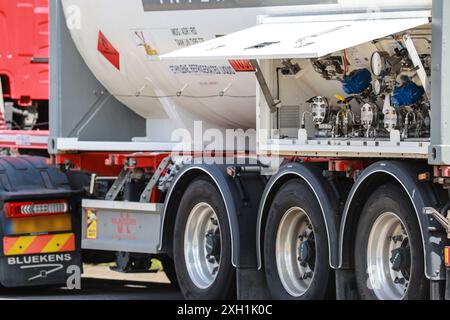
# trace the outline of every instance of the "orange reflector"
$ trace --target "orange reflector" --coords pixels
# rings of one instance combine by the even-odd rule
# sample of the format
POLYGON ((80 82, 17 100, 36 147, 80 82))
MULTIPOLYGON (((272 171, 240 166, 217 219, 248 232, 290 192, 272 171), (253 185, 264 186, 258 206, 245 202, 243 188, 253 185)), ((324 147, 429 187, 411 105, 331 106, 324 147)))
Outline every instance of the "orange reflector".
POLYGON ((7 222, 8 227, 7 230, 8 234, 13 235, 44 233, 63 232, 67 232, 72 230, 72 224, 71 217, 68 213, 64 215, 54 216, 32 217, 25 219, 13 219, 7 222))
POLYGON ((12 237, 3 237, 3 243, 4 253, 6 256, 35 254, 48 253, 70 252, 75 251, 75 235, 71 233, 67 234, 46 235, 34 236, 12 237))
POLYGON ((255 72, 256 70, 252 64, 250 60, 229 60, 230 65, 231 65, 236 72, 255 72))
POLYGON ((445 266, 448 268, 450 268, 450 247, 445 247, 444 252, 444 258, 445 266))

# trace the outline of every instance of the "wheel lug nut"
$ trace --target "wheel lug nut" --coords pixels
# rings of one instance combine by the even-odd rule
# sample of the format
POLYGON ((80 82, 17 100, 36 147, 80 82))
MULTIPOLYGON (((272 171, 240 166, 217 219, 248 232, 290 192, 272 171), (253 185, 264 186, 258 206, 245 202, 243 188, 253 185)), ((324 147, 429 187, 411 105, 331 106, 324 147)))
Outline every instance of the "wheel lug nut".
POLYGON ((399 236, 394 236, 393 235, 392 240, 394 243, 401 242, 404 240, 404 239, 402 235, 397 235, 399 236))
POLYGON ((308 272, 303 275, 302 280, 304 280, 309 279, 313 277, 313 273, 312 272, 308 272))
POLYGON ((213 275, 217 274, 217 273, 219 269, 219 267, 215 267, 212 272, 213 275))
POLYGON ((404 285, 406 282, 407 281, 403 278, 399 278, 397 277, 394 281, 395 285, 396 284, 404 285))

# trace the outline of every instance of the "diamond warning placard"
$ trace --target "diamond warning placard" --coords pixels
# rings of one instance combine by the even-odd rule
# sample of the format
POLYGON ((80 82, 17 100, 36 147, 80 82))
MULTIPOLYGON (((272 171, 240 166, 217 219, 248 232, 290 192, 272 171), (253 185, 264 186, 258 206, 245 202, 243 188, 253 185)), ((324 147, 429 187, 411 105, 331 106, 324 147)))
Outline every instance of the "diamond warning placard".
POLYGON ((116 69, 120 70, 120 54, 115 48, 112 44, 101 31, 99 31, 98 40, 98 50, 116 69))

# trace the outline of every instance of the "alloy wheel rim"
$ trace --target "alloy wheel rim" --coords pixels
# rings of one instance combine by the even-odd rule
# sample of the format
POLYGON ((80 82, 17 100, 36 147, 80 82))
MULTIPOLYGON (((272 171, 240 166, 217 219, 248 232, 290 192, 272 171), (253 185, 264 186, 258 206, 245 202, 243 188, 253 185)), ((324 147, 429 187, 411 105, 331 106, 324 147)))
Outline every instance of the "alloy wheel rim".
POLYGON ((379 300, 401 300, 405 298, 410 281, 411 267, 411 253, 408 232, 401 220, 395 213, 387 212, 379 216, 375 222, 371 230, 367 247, 368 284, 379 300))
POLYGON ((276 243, 276 258, 278 274, 285 290, 293 297, 298 298, 304 295, 310 287, 314 278, 315 260, 316 256, 315 251, 315 235, 313 226, 306 212, 297 206, 288 210, 283 216, 278 229, 276 243))
POLYGON ((216 212, 209 204, 203 202, 196 205, 190 212, 186 225, 184 237, 184 252, 186 267, 191 280, 199 289, 208 289, 215 281, 220 268, 221 246, 221 234, 220 227, 216 212))

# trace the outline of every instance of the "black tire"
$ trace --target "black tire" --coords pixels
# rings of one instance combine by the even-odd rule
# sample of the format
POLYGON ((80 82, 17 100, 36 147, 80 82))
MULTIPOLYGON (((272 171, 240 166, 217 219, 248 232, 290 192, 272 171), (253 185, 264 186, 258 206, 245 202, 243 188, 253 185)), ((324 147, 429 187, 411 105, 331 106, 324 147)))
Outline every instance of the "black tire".
POLYGON ((409 277, 409 283, 404 300, 420 300, 427 299, 429 295, 429 281, 426 279, 424 271, 424 261, 423 246, 420 228, 415 211, 409 198, 401 188, 393 184, 388 184, 381 187, 375 191, 364 206, 358 225, 355 244, 355 269, 358 291, 361 299, 366 300, 378 300, 374 290, 370 284, 368 269, 368 242, 373 227, 378 218, 385 213, 393 213, 400 219, 408 234, 408 241, 410 249, 410 261, 411 269, 409 277))
POLYGON ((165 256, 160 256, 159 259, 160 260, 163 267, 163 270, 170 281, 173 287, 174 287, 178 288, 179 286, 175 268, 174 260, 172 259, 168 256, 164 255, 165 256))
POLYGON ((332 280, 332 273, 329 263, 329 252, 327 234, 325 224, 320 206, 316 197, 312 190, 302 181, 298 180, 294 180, 287 183, 280 190, 276 196, 269 211, 265 230, 264 249, 264 255, 265 269, 268 285, 272 298, 278 300, 321 300, 329 298, 333 287, 332 280), (315 244, 315 260, 314 275, 311 283, 308 289, 299 297, 295 297, 288 292, 283 285, 278 271, 276 259, 276 242, 279 226, 284 216, 290 209, 298 206, 306 212, 314 230, 315 244))
POLYGON ((174 260, 178 283, 184 297, 190 300, 218 300, 231 299, 235 297, 235 269, 232 265, 231 260, 231 239, 230 228, 226 208, 223 200, 216 186, 206 178, 199 178, 191 183, 181 200, 176 219, 174 234, 174 260), (213 283, 208 288, 204 289, 199 288, 192 280, 186 267, 184 235, 187 222, 192 209, 199 203, 207 203, 213 208, 217 216, 221 234, 221 242, 220 268, 213 283))

